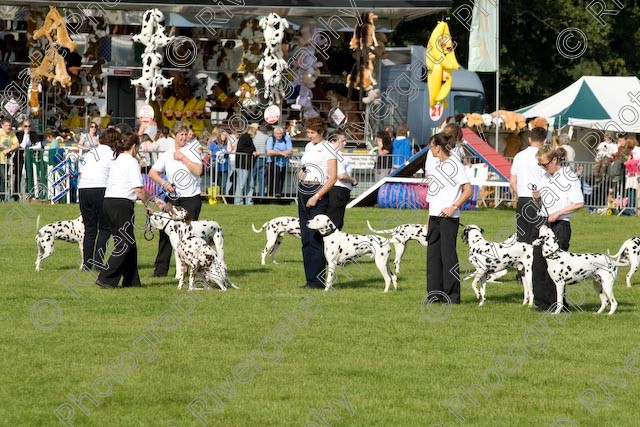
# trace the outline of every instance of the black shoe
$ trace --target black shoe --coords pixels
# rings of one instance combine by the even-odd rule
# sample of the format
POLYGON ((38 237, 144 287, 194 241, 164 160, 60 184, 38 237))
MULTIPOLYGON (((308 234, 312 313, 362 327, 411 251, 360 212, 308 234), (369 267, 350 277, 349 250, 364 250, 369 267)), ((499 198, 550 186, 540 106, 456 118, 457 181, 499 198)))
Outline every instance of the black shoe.
POLYGON ((151 277, 167 277, 168 275, 168 273, 162 273, 154 272, 151 277))
POLYGON ((134 284, 136 285, 128 284, 123 284, 122 286, 123 288, 128 287, 141 287, 141 284, 134 284))
POLYGON ((105 283, 99 280, 96 280, 95 284, 105 289, 115 289, 116 287, 112 285, 105 283))
POLYGON ((548 306, 535 306, 534 309, 534 311, 540 312, 544 312, 549 311, 550 307, 548 306))
POLYGON ((308 284, 306 284, 300 287, 302 289, 325 289, 325 287, 323 286, 308 284))

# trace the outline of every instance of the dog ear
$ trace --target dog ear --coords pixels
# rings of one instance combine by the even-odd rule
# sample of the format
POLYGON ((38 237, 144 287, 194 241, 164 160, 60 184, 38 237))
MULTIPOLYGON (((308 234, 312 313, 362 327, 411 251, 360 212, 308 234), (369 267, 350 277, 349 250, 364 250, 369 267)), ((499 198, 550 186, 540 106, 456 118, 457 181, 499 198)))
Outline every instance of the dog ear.
POLYGON ((480 228, 480 232, 483 233, 484 233, 484 229, 482 228, 480 228))

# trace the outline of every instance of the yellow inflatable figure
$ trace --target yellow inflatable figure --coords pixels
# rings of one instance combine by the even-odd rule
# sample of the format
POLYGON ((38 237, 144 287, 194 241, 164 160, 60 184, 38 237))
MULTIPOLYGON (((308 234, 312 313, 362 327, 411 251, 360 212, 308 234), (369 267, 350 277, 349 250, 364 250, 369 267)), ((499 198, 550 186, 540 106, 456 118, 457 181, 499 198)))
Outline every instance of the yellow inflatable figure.
POLYGON ((172 96, 164 101, 162 108, 162 120, 163 126, 171 128, 171 126, 175 123, 174 108, 176 101, 175 97, 172 96))
POLYGON ((452 70, 460 69, 455 55, 453 43, 447 23, 440 21, 432 32, 427 45, 425 62, 428 70, 428 82, 430 106, 433 107, 438 103, 443 103, 446 108, 447 104, 444 101, 449 93, 452 86, 452 70))

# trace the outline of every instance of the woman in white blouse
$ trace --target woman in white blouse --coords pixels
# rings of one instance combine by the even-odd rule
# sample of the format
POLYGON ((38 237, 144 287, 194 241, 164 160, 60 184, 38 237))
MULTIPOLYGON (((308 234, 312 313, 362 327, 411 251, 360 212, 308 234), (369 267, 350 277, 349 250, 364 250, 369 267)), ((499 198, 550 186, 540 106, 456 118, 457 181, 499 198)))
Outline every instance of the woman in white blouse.
POLYGON ((150 196, 144 190, 139 164, 135 157, 137 153, 139 142, 138 136, 131 134, 118 140, 113 148, 115 158, 110 167, 103 205, 103 212, 111 234, 114 238, 114 249, 95 283, 104 288, 116 288, 122 278, 122 287, 141 287, 137 263, 137 249, 134 231, 134 208, 136 199, 140 199, 145 203, 150 196))
POLYGON ((92 121, 89 126, 88 132, 83 134, 79 141, 78 146, 81 152, 85 152, 93 148, 97 148, 99 144, 99 125, 95 122, 92 121))
MULTIPOLYGON (((149 171, 149 177, 163 187, 168 194, 168 201, 176 206, 180 206, 187 210, 192 220, 198 220, 202 205, 200 197, 201 189, 201 183, 200 176, 203 171, 203 164, 200 150, 196 146, 188 144, 188 127, 182 122, 176 122, 171 129, 174 135, 174 147, 160 155, 149 171), (162 173, 166 174, 167 180, 162 177, 162 173)), ((155 261, 154 276, 159 277, 167 276, 172 252, 172 247, 167 234, 161 231, 159 240, 158 253, 155 261)))

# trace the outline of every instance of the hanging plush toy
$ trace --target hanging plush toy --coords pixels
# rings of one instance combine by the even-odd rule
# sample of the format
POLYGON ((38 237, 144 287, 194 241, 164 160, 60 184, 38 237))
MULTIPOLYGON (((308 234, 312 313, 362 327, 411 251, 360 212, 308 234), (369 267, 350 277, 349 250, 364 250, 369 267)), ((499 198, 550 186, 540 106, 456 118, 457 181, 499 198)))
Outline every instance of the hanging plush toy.
POLYGON ((163 77, 159 67, 162 61, 162 56, 156 50, 161 47, 165 46, 173 40, 173 36, 169 37, 164 34, 165 28, 161 23, 164 19, 163 13, 157 9, 149 9, 143 15, 143 19, 142 28, 140 34, 134 35, 133 40, 145 45, 146 47, 142 56, 142 75, 137 79, 131 79, 132 86, 138 85, 143 87, 145 91, 147 105, 149 102, 150 98, 155 101, 156 97, 155 93, 158 88, 171 86, 172 78, 167 78, 163 77))
POLYGON ((259 24, 263 31, 265 42, 265 46, 262 58, 258 65, 257 70, 262 72, 265 85, 264 92, 265 98, 269 99, 270 104, 280 104, 285 87, 282 74, 288 67, 287 62, 283 59, 282 44, 284 38, 285 30, 289 27, 288 20, 281 18, 277 13, 271 13, 260 19, 259 24))
POLYGON ((301 110, 304 118, 318 117, 319 113, 315 109, 312 104, 313 94, 312 90, 315 86, 315 81, 320 74, 320 68, 323 64, 315 59, 315 46, 312 42, 316 37, 318 30, 313 27, 303 25, 300 29, 300 34, 296 40, 298 48, 293 50, 290 65, 296 76, 292 86, 300 88, 299 94, 291 108, 301 110))
POLYGON ((460 68, 456 58, 451 37, 447 23, 440 21, 433 31, 429 39, 426 50, 426 64, 428 71, 428 82, 430 106, 433 107, 440 103, 447 107, 445 99, 449 93, 452 86, 452 71, 460 68))
MULTIPOLYGON (((379 45, 376 37, 375 28, 375 20, 379 17, 372 12, 367 12, 362 14, 354 29, 354 33, 350 42, 350 47, 354 52, 353 56, 355 61, 350 73, 346 76, 346 85, 347 87, 368 92, 373 90, 377 85, 375 78, 375 66, 376 50, 379 45)), ((372 94, 368 94, 365 97, 370 104, 376 100, 376 91, 372 94)))

